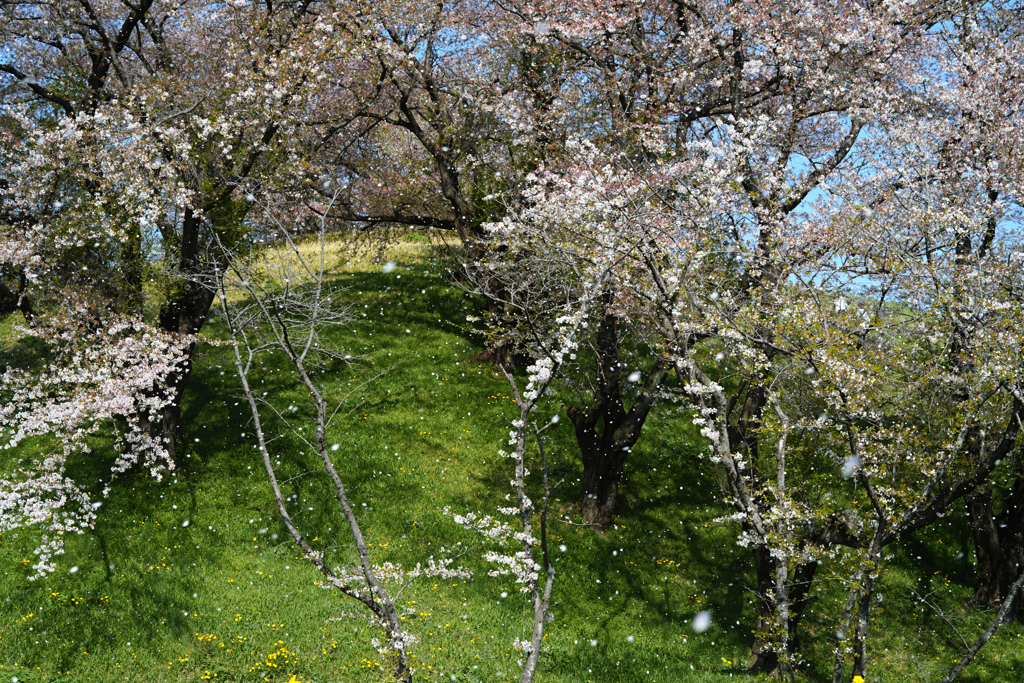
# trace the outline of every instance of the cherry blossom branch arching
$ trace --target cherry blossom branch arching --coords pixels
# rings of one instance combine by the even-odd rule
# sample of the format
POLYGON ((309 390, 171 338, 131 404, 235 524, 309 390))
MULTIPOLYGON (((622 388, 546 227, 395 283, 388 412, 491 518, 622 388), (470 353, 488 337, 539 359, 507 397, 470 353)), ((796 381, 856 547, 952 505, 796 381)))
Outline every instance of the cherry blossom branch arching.
POLYGON ((76 482, 66 474, 68 461, 92 454, 92 436, 112 432, 116 456, 101 494, 105 496, 113 478, 135 466, 145 466, 157 480, 175 465, 163 442, 150 436, 148 418, 174 399, 165 387, 168 376, 180 371, 195 338, 171 335, 137 320, 116 317, 104 321, 67 316, 61 319, 44 318, 23 332, 47 343, 53 360, 36 372, 10 367, 0 374, 0 443, 5 450, 30 440, 40 448, 41 457, 0 479, 0 530, 42 530, 32 580, 55 570, 54 556, 62 554, 65 533, 82 533, 93 526, 96 509, 102 504, 89 496, 95 482, 76 482))

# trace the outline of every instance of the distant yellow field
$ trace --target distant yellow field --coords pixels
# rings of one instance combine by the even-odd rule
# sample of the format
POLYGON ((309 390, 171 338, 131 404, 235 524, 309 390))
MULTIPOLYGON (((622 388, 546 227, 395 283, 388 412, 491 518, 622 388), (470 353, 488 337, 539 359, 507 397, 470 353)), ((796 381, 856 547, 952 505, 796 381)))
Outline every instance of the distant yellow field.
MULTIPOLYGON (((407 238, 385 241, 356 241, 340 236, 330 236, 322 243, 317 237, 297 237, 293 245, 277 244, 262 251, 254 251, 250 257, 239 262, 239 269, 246 271, 246 277, 270 288, 303 285, 313 281, 315 275, 322 270, 328 281, 333 274, 381 271, 389 261, 404 263, 425 259, 435 244, 444 243, 443 235, 439 239, 407 238)), ((229 301, 244 295, 237 288, 238 274, 232 273, 228 277, 229 301)))
MULTIPOLYGON (((389 260, 404 263, 421 260, 427 257, 434 245, 446 242, 447 235, 432 235, 429 239, 418 237, 393 239, 383 243, 369 240, 356 242, 349 238, 340 236, 329 236, 323 245, 322 254, 320 240, 312 236, 297 237, 293 248, 277 245, 262 251, 254 251, 243 265, 252 276, 267 284, 272 281, 279 286, 284 284, 286 277, 291 285, 301 285, 313 281, 310 272, 319 272, 322 255, 324 275, 345 272, 369 272, 382 269, 389 260)), ((0 355, 11 361, 20 354, 16 344, 23 334, 16 329, 26 324, 19 312, 0 318, 0 355)), ((229 286, 229 301, 242 296, 236 287, 229 286)), ((237 275, 231 274, 228 281, 237 286, 237 275)))
POLYGON ((381 248, 373 245, 354 243, 349 239, 328 237, 321 251, 321 242, 317 239, 303 239, 295 242, 295 251, 286 246, 273 247, 265 252, 265 262, 270 266, 277 265, 291 271, 303 270, 302 261, 308 267, 314 269, 319 267, 322 253, 325 271, 367 272, 380 269, 389 260, 416 260, 425 257, 430 248, 430 243, 420 240, 401 240, 390 242, 381 248))

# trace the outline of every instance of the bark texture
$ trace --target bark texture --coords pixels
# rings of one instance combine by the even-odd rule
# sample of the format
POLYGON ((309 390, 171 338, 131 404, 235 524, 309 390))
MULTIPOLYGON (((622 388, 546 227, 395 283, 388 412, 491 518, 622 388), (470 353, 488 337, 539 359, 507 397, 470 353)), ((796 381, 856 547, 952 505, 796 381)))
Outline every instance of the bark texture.
POLYGON ((619 339, 617 318, 609 311, 599 325, 597 344, 597 387, 591 399, 585 406, 570 406, 568 413, 574 427, 583 465, 581 501, 583 522, 600 531, 609 524, 614 513, 618 489, 629 453, 639 438, 645 421, 654 403, 654 394, 664 379, 670 365, 660 358, 646 375, 643 385, 629 410, 624 409, 620 380, 621 366, 618 351, 619 339))
MULTIPOLYGON (((1024 475, 1018 470, 1012 485, 1001 505, 995 501, 991 490, 983 490, 965 498, 968 519, 974 543, 977 562, 976 572, 977 586, 972 600, 977 604, 989 607, 999 606, 1011 593, 1013 585, 1020 576, 1024 565, 1024 475)), ((1016 598, 1007 610, 1006 618, 1011 621, 1021 618, 1020 598, 1016 598)))
MULTIPOLYGON (((777 645, 768 635, 772 630, 777 608, 776 602, 773 597, 776 585, 776 561, 764 546, 753 549, 757 579, 757 594, 756 607, 757 621, 755 638, 748 661, 749 671, 754 674, 763 673, 773 675, 780 671, 780 660, 777 645)), ((816 561, 797 565, 792 573, 788 588, 789 611, 788 626, 788 643, 790 658, 796 663, 799 658, 800 644, 798 634, 798 627, 810 595, 810 590, 818 565, 816 561)))
MULTIPOLYGON (((190 210, 186 210, 179 242, 174 236, 166 235, 176 242, 179 250, 179 267, 183 280, 170 294, 159 312, 159 325, 164 331, 181 334, 196 334, 202 329, 210 310, 215 292, 204 283, 202 275, 209 271, 209 264, 203 262, 199 247, 202 219, 190 210)), ((161 411, 156 420, 151 421, 152 435, 162 439, 169 454, 174 457, 180 436, 182 398, 192 370, 191 358, 194 348, 193 344, 188 350, 187 359, 181 371, 168 376, 167 388, 172 391, 174 400, 161 411)))

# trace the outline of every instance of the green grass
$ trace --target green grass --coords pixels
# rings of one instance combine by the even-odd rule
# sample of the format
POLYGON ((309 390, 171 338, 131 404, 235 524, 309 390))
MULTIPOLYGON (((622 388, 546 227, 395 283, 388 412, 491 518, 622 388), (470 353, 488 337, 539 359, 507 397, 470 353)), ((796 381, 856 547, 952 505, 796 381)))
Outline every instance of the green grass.
MULTIPOLYGON (((316 586, 317 572, 296 555, 277 516, 254 445, 248 409, 241 401, 226 346, 200 345, 187 402, 178 471, 159 482, 138 471, 116 480, 93 529, 69 539, 57 573, 29 582, 33 531, 7 532, 0 536, 3 599, 0 603, 0 680, 39 681, 289 681, 376 681, 388 678, 369 639, 376 634, 368 623, 345 614, 359 611, 356 603, 316 586)), ((480 314, 478 301, 445 283, 429 249, 406 244, 394 257, 401 267, 387 276, 366 259, 338 258, 337 284, 347 286, 358 317, 352 330, 337 329, 337 340, 360 361, 325 368, 321 378, 329 392, 346 394, 384 367, 394 366, 386 376, 355 391, 329 435, 353 503, 359 509, 375 562, 391 561, 411 565, 445 548, 469 549, 458 561, 475 571, 468 582, 421 579, 400 594, 418 643, 413 647, 418 680, 517 681, 519 657, 510 644, 528 628, 528 605, 509 579, 488 576, 480 539, 462 530, 440 511, 492 511, 510 491, 511 463, 498 457, 515 411, 504 380, 490 366, 471 362, 480 349, 466 324, 466 314, 480 314)), ((690 421, 667 406, 650 420, 628 466, 615 525, 602 535, 560 520, 551 525, 557 579, 538 680, 555 682, 742 681, 752 635, 754 574, 749 550, 736 545, 737 527, 714 522, 727 513, 713 464, 704 458, 690 421), (716 615, 711 629, 697 636, 689 626, 694 614, 707 608, 716 615)), ((944 618, 914 602, 914 590, 948 612, 966 639, 973 640, 986 617, 964 606, 973 584, 962 520, 954 516, 896 550, 872 629, 870 681, 933 681, 958 657, 959 640, 944 618)), ((272 443, 300 524, 317 547, 350 558, 347 533, 323 477, 294 438, 272 443)), ((810 666, 802 675, 807 681, 829 678, 831 635, 843 597, 825 565, 801 629, 810 666)), ((570 425, 564 419, 547 440, 552 471, 566 482, 558 491, 554 517, 578 523, 574 508, 580 471, 570 425)), ((1023 665, 1019 626, 1003 629, 962 680, 1015 682, 1023 665)), ((300 404, 303 395, 285 377, 285 368, 268 361, 255 382, 283 405, 300 404)), ((72 464, 84 481, 112 456, 100 441, 90 458, 72 464)), ((18 347, 27 359, 33 350, 17 340, 9 319, 3 323, 4 350, 18 347)), ((41 445, 0 452, 5 469, 41 445)), ((221 332, 215 319, 208 329, 213 338, 221 332)))

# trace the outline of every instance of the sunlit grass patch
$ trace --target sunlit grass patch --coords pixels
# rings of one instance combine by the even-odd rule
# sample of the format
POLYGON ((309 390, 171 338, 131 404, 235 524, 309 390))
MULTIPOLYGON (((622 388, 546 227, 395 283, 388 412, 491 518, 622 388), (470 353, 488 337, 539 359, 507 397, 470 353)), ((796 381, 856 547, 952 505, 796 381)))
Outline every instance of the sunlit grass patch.
MULTIPOLYGON (((431 243, 426 239, 401 239, 388 243, 386 247, 365 243, 355 242, 347 236, 329 234, 322 240, 316 235, 297 235, 292 241, 278 240, 268 244, 248 245, 246 251, 238 254, 237 262, 248 276, 256 276, 260 285, 272 288, 300 288, 308 285, 323 274, 329 281, 338 276, 379 272, 388 273, 399 264, 421 262, 431 251, 431 243)), ((230 291, 239 282, 239 273, 229 269, 227 276, 230 291)))

